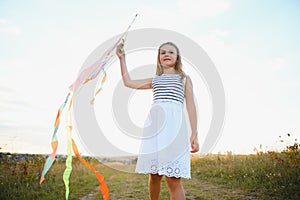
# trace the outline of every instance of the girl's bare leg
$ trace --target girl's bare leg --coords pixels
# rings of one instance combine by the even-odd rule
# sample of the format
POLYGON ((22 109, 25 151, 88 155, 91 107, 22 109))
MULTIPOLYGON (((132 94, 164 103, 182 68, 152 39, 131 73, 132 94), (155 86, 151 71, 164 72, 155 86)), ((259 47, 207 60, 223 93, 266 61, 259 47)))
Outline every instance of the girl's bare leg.
POLYGON ((149 188, 149 192, 150 200, 158 200, 159 198, 161 185, 161 181, 163 176, 162 175, 154 174, 150 174, 149 177, 149 183, 148 181, 149 188))
POLYGON ((168 188, 170 195, 170 199, 173 200, 185 200, 185 195, 183 187, 181 183, 181 178, 170 177, 166 177, 166 180, 168 188))

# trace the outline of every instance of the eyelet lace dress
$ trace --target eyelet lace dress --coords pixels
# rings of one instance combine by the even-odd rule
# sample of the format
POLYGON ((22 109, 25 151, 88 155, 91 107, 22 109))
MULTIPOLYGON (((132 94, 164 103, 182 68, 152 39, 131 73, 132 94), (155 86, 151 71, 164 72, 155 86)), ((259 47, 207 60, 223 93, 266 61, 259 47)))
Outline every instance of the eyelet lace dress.
POLYGON ((180 74, 162 74, 162 75, 154 77, 152 82, 153 94, 153 102, 149 113, 144 125, 143 136, 137 162, 136 171, 137 173, 150 174, 156 174, 179 178, 179 177, 186 178, 190 178, 190 157, 188 133, 186 119, 183 111, 185 77, 182 81, 180 74))

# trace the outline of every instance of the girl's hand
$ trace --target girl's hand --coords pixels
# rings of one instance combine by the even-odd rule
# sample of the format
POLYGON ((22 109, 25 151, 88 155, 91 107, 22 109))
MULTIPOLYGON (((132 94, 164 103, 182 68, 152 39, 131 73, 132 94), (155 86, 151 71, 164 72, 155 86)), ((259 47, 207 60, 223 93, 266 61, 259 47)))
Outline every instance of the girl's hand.
POLYGON ((125 57, 124 46, 124 42, 122 39, 122 42, 117 46, 116 50, 116 54, 119 58, 120 59, 125 57))
POLYGON ((192 139, 191 137, 191 152, 190 150, 191 153, 195 153, 199 151, 199 145, 197 137, 193 137, 192 139))

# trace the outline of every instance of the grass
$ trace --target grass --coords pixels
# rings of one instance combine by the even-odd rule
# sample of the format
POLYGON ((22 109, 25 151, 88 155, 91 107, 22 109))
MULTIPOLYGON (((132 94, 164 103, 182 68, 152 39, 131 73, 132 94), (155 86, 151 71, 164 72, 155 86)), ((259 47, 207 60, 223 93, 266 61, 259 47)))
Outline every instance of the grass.
MULTIPOLYGON (((58 159, 53 166, 46 177, 46 181, 41 185, 39 184, 39 180, 45 159, 41 156, 36 155, 32 156, 26 155, 27 159, 22 159, 22 156, 18 155, 13 155, 9 158, 3 156, 1 160, 0 171, 1 171, 0 178, 0 199, 64 199, 65 192, 62 177, 65 166, 61 159, 58 159)), ((87 194, 85 193, 97 186, 97 181, 92 173, 87 170, 77 159, 73 159, 73 172, 70 178, 70 199, 79 199, 76 197, 87 194)))
POLYGON ((293 152, 283 152, 279 153, 273 152, 262 153, 255 155, 211 155, 201 159, 194 160, 192 166, 193 173, 195 178, 211 184, 220 186, 235 190, 240 190, 244 191, 244 197, 251 196, 255 199, 300 199, 300 155, 298 150, 297 155, 293 152))
MULTIPOLYGON (((299 145, 296 143, 282 152, 259 152, 255 155, 235 155, 231 154, 221 155, 207 155, 203 157, 194 157, 191 162, 192 170, 192 179, 183 181, 187 199, 195 200, 218 199, 300 199, 300 160, 299 145)), ((0 199, 65 199, 64 184, 62 178, 63 172, 65 168, 64 163, 61 159, 57 159, 47 175, 46 180, 41 186, 39 180, 45 158, 39 155, 24 156, 18 155, 8 155, 0 154, 0 199)), ((111 199, 148 199, 148 176, 122 172, 108 167, 99 163, 94 159, 90 159, 96 169, 104 175, 110 191, 110 195, 111 199)), ((73 170, 70 179, 70 195, 69 199, 102 199, 101 194, 98 188, 98 183, 93 173, 75 158, 73 160, 73 170)), ((163 178, 161 195, 161 199, 169 199, 167 187, 163 178)), ((132 166, 124 165, 124 167, 134 167, 132 166)))

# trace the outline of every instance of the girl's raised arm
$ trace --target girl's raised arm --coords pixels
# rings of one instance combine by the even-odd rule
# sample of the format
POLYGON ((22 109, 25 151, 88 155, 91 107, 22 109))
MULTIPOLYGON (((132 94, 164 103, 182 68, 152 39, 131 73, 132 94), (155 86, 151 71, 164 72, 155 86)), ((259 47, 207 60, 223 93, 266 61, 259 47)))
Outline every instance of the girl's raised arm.
POLYGON ((120 43, 117 47, 116 52, 117 56, 118 56, 120 61, 121 71, 123 82, 125 86, 130 88, 137 89, 151 89, 152 87, 152 78, 143 79, 133 80, 131 79, 129 74, 128 71, 125 58, 125 53, 123 48, 124 44, 122 43, 120 43))

